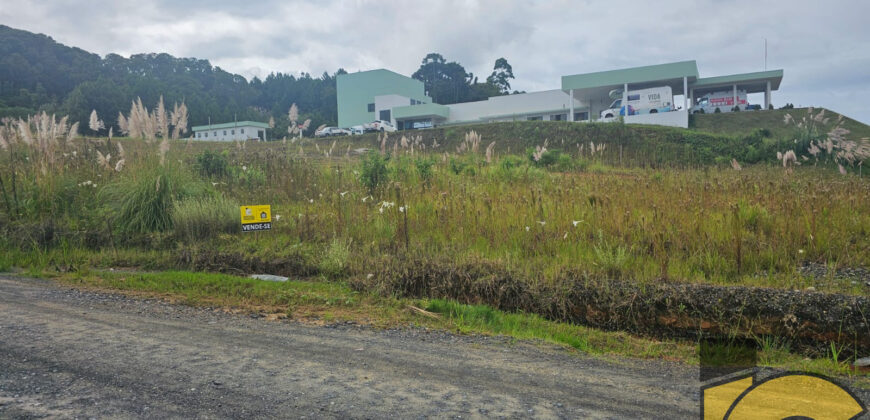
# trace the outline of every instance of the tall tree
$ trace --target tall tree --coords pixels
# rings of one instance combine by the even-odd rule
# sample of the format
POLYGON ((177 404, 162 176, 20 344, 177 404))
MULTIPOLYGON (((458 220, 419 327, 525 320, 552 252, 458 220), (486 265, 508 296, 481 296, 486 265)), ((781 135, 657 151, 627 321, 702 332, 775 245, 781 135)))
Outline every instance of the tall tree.
POLYGON ((448 104, 467 101, 469 87, 473 79, 473 75, 466 72, 465 68, 456 62, 448 62, 440 53, 429 53, 424 58, 419 69, 411 77, 423 82, 426 90, 435 103, 448 104))
POLYGON ((502 94, 506 94, 510 92, 511 87, 510 80, 515 78, 511 66, 506 59, 502 57, 496 60, 492 73, 487 79, 487 83, 496 86, 502 94))

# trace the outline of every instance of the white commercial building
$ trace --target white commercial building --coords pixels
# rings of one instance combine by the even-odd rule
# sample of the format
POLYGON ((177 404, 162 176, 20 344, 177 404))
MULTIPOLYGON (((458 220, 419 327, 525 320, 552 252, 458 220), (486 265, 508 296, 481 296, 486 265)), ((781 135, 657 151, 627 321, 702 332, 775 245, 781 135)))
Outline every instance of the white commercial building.
POLYGON ((434 103, 423 91, 422 82, 381 69, 338 76, 337 91, 339 125, 348 127, 369 122, 373 119, 389 120, 400 130, 455 124, 526 120, 561 121, 598 121, 600 117, 615 114, 607 110, 617 101, 623 104, 637 103, 632 93, 646 89, 663 88, 669 97, 660 101, 667 107, 650 110, 635 110, 628 106, 615 110, 628 123, 650 124, 687 127, 689 111, 695 100, 705 94, 726 90, 732 93, 736 104, 738 92, 764 93, 764 110, 770 106, 771 90, 778 90, 784 71, 778 70, 705 78, 700 78, 695 61, 678 62, 591 73, 563 76, 561 89, 491 97, 486 100, 445 105, 434 103), (674 95, 682 95, 682 102, 675 102, 674 95))
POLYGON ((193 134, 193 138, 197 140, 218 141, 237 141, 256 140, 263 141, 267 140, 266 130, 270 127, 265 123, 250 121, 235 122, 192 127, 193 134))

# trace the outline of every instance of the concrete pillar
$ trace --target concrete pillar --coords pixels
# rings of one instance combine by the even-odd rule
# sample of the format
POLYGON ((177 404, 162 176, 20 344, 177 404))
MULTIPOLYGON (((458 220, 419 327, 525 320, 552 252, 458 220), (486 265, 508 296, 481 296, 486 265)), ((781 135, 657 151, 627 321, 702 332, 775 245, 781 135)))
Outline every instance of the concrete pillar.
POLYGON ((569 91, 570 107, 570 112, 568 117, 568 121, 574 122, 574 89, 570 89, 569 91))
POLYGON ((733 106, 738 106, 737 97, 737 88, 736 84, 734 84, 732 85, 733 89, 733 106))
POLYGON ((690 107, 693 106, 694 106, 694 98, 695 100, 694 93, 694 88, 693 88, 691 89, 690 90, 690 94, 689 101, 690 107))
POLYGON ((622 101, 622 105, 625 109, 625 116, 629 116, 629 111, 627 101, 628 103, 628 85, 626 82, 624 85, 624 89, 622 101))
POLYGON ((770 81, 767 81, 766 83, 765 100, 764 109, 767 110, 769 109, 771 101, 771 85, 770 81))
POLYGON ((686 110, 688 109, 688 85, 687 78, 685 75, 683 78, 683 90, 684 102, 683 109, 686 110))

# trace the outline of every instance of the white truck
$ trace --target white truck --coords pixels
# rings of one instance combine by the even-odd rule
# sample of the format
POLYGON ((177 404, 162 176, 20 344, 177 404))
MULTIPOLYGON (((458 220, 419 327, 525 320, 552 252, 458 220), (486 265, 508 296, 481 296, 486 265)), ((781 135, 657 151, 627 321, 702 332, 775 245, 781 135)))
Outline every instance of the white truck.
MULTIPOLYGON (((714 113, 717 107, 721 113, 731 112, 735 105, 733 91, 728 89, 727 91, 720 91, 707 94, 695 99, 693 104, 690 109, 690 113, 696 114, 699 113, 714 113)), ((737 90, 737 105, 742 112, 753 107, 748 103, 747 96, 747 92, 744 90, 737 90)))
POLYGON ((646 114, 651 113, 668 112, 673 110, 673 97, 671 87, 667 86, 658 87, 638 90, 630 90, 626 96, 627 102, 627 113, 626 108, 622 102, 622 91, 618 90, 611 92, 611 97, 618 98, 614 100, 608 109, 601 111, 600 118, 605 119, 609 119, 618 116, 646 114))

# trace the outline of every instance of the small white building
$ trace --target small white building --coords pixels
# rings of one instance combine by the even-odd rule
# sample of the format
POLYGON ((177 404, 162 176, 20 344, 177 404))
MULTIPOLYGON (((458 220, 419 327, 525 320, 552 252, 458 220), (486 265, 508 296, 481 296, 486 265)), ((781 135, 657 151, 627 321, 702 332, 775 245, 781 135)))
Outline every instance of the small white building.
POLYGON ((269 127, 268 124, 254 121, 240 121, 235 122, 192 127, 194 140, 215 141, 241 141, 252 140, 267 141, 266 131, 269 127))

